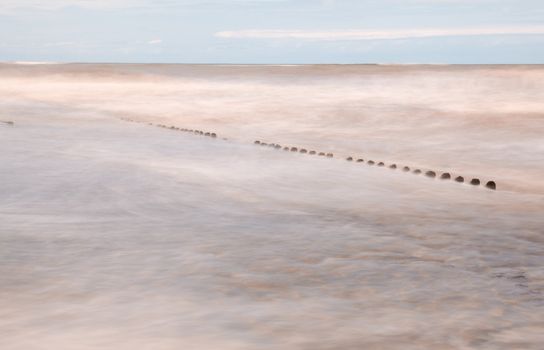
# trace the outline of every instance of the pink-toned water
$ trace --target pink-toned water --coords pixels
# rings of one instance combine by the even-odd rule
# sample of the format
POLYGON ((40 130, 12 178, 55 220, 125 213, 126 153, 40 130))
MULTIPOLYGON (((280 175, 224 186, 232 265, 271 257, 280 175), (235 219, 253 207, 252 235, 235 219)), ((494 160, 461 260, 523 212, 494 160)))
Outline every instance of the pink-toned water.
POLYGON ((0 349, 540 349, 544 339, 544 66, 194 66, 172 65, 0 65, 0 121, 15 121, 15 125, 0 124, 0 349), (498 182, 498 191, 343 161, 347 155, 498 182), (255 139, 335 153, 334 159, 285 152, 252 145, 255 139), (216 140, 150 126, 149 122, 217 132, 216 140), (145 122, 129 124, 120 117, 145 122))

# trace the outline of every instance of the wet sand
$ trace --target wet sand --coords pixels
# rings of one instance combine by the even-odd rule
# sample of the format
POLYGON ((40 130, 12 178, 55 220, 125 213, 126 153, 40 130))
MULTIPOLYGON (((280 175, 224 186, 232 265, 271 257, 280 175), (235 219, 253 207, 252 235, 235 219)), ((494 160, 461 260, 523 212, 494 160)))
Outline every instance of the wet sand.
POLYGON ((0 70, 0 121, 14 121, 14 126, 0 124, 0 349, 11 349, 539 349, 544 341, 544 181, 543 66, 227 66, 77 65, 23 66, 2 64, 0 70), (335 154, 334 158, 290 152, 252 144, 255 140, 335 154), (216 138, 156 127, 149 122, 218 133, 216 138), (464 184, 423 175, 428 170, 466 176, 464 184), (497 192, 469 184, 471 177, 497 180, 497 192), (354 161, 360 158, 386 163, 384 168, 354 161), (404 165, 424 170, 421 176, 401 171, 404 165))

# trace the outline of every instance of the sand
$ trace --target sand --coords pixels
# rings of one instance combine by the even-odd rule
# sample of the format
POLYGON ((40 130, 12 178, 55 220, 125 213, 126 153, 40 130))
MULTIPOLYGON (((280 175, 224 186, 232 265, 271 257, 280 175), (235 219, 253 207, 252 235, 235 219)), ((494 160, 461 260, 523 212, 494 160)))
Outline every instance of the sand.
POLYGON ((0 69, 0 120, 15 123, 0 125, 0 349, 539 349, 544 341, 544 138, 544 66, 309 66, 23 65, 1 64, 0 69), (428 171, 497 181, 497 190, 423 176, 428 171), (335 154, 332 158, 253 145, 255 140, 335 154), (217 139, 158 127, 148 122, 217 133, 217 139), (344 160, 349 156, 386 163, 384 167, 344 160), (424 172, 419 176, 400 170, 406 165, 424 172))

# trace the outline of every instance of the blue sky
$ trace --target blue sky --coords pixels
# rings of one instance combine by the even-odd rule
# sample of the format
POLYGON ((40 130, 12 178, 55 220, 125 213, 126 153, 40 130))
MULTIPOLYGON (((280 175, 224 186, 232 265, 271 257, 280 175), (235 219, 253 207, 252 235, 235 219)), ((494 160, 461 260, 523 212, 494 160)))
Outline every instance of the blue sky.
POLYGON ((538 0, 217 0, 0 0, 0 61, 115 62, 230 63, 544 63, 544 1, 538 0))

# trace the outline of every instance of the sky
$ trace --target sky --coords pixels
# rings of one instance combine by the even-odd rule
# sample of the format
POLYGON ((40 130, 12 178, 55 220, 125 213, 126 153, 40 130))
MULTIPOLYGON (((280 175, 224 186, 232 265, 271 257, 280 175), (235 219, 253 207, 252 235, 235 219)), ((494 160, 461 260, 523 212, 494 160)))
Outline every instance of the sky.
POLYGON ((499 64, 544 63, 544 1, 540 0, 200 0, 0 0, 0 61, 64 62, 217 63, 261 64, 348 63, 402 63, 499 64))

